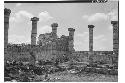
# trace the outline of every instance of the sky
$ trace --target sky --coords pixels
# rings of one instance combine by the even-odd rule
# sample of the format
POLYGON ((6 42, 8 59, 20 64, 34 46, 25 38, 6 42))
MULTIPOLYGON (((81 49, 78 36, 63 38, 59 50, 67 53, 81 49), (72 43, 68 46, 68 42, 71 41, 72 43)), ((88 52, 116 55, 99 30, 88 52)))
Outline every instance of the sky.
POLYGON ((9 9, 11 9, 9 31, 8 30, 9 34, 8 37, 9 43, 14 43, 18 44, 25 43, 31 43, 31 36, 32 22, 30 21, 32 17, 38 17, 39 19, 37 29, 37 37, 41 34, 51 32, 51 24, 56 22, 57 24, 58 22, 57 34, 60 38, 61 35, 65 35, 68 36, 69 32, 68 33, 68 28, 73 28, 75 29, 74 38, 74 47, 76 51, 88 51, 89 49, 89 32, 88 25, 93 25, 95 26, 93 30, 93 50, 98 51, 112 51, 113 49, 113 34, 111 22, 113 19, 113 21, 117 21, 118 19, 118 2, 116 1, 109 1, 106 3, 5 3, 4 6, 5 7, 9 9))

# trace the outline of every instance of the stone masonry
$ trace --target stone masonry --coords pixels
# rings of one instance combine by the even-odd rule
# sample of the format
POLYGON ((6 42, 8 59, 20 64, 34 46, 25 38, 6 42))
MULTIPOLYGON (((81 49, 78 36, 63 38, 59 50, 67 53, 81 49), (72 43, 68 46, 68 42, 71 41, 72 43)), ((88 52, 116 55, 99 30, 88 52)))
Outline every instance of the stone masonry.
POLYGON ((93 60, 92 58, 93 56, 93 31, 94 25, 88 25, 89 31, 89 55, 88 56, 90 64, 93 60))
POLYGON ((93 51, 93 31, 94 25, 88 25, 89 31, 89 51, 93 51))
POLYGON ((113 63, 117 63, 118 62, 118 58, 119 46, 119 32, 118 21, 111 21, 111 23, 113 26, 113 63))
POLYGON ((39 18, 35 17, 34 17, 32 18, 31 19, 32 23, 32 27, 31 40, 31 45, 36 45, 36 41, 37 33, 37 21, 39 21, 39 18))
POLYGON ((68 45, 69 49, 70 52, 76 51, 72 48, 74 47, 74 35, 75 29, 71 28, 68 28, 69 34, 69 47, 68 45))
POLYGON ((4 11, 4 45, 5 49, 8 43, 8 35, 9 23, 9 19, 11 11, 10 9, 5 8, 4 11))
POLYGON ((52 36, 55 38, 57 38, 57 30, 58 24, 57 23, 53 23, 52 25, 51 23, 52 31, 52 36))

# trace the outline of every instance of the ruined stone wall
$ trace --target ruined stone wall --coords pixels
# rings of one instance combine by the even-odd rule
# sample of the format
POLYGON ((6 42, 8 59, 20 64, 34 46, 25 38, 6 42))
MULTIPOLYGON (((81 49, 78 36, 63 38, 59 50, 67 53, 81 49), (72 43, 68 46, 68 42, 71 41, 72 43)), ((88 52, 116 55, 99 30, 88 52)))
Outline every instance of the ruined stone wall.
MULTIPOLYGON (((111 64, 112 62, 112 57, 113 51, 93 51, 94 53, 92 57, 93 58, 93 62, 95 62, 102 61, 102 62, 111 64)), ((74 59, 78 60, 76 61, 88 62, 89 60, 88 56, 89 58, 88 54, 89 56, 89 51, 75 51, 73 54, 74 59)))
MULTIPOLYGON (((59 42, 54 44, 50 44, 43 46, 34 46, 33 50, 35 51, 36 55, 36 59, 39 60, 50 60, 58 58, 63 58, 64 56, 62 55, 68 56, 68 49, 67 49, 65 44, 66 44, 66 40, 65 43, 62 43, 64 41, 60 40, 60 44, 59 42)), ((5 56, 5 59, 14 60, 12 59, 17 60, 21 60, 25 59, 29 60, 30 56, 30 52, 29 54, 31 47, 30 45, 22 45, 24 46, 18 45, 8 45, 7 49, 9 56, 5 56)), ((111 59, 112 59, 111 55, 113 54, 113 51, 94 51, 94 55, 92 57, 94 62, 97 61, 102 61, 107 63, 111 63, 111 59)), ((75 60, 80 61, 84 61, 82 62, 86 61, 84 62, 88 61, 88 57, 89 51, 75 51, 72 56, 75 60)))
MULTIPOLYGON (((54 41, 48 44, 43 46, 37 45, 36 44, 33 48, 32 46, 32 50, 35 52, 36 56, 36 59, 39 60, 43 59, 44 60, 50 60, 58 58, 62 58, 62 56, 67 54, 68 48, 68 43, 66 39, 64 38, 65 39, 60 39, 56 41, 54 41)), ((6 58, 5 59, 11 58, 12 61, 12 59, 16 60, 19 60, 19 58, 24 58, 22 57, 29 59, 30 57, 31 46, 30 44, 28 45, 14 44, 13 45, 9 45, 7 46, 7 50, 9 55, 4 57, 6 58)))

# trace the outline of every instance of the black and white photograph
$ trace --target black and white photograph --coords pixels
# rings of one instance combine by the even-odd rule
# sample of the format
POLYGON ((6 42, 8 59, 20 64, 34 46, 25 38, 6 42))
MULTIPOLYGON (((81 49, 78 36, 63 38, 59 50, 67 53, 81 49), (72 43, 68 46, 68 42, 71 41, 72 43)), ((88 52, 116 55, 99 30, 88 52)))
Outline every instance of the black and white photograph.
POLYGON ((76 0, 58 0, 56 1, 4 1, 4 62, 4 82, 118 82, 119 50, 119 1, 117 0, 76 0))

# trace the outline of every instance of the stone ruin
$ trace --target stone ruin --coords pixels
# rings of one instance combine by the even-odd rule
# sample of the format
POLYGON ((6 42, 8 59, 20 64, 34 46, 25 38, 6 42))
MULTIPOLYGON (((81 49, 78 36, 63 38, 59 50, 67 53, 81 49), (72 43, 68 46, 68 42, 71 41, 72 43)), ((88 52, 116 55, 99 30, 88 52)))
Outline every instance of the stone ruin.
MULTIPOLYGON (((44 59, 45 60, 53 60, 57 58, 69 57, 74 56, 78 57, 79 55, 83 57, 85 54, 86 52, 88 56, 86 56, 88 60, 89 59, 90 63, 94 59, 101 56, 102 55, 108 55, 108 57, 106 59, 110 58, 111 63, 116 63, 117 65, 118 61, 119 43, 119 28, 118 21, 111 21, 111 23, 113 26, 113 51, 108 51, 110 52, 104 51, 105 52, 97 51, 93 51, 93 31, 94 25, 88 25, 89 31, 89 51, 85 52, 86 51, 75 51, 74 46, 74 35, 75 29, 71 28, 68 28, 69 34, 69 36, 62 35, 60 38, 58 38, 57 33, 57 29, 58 25, 57 23, 53 23, 51 26, 52 28, 52 32, 50 33, 40 34, 38 38, 38 44, 36 44, 37 30, 37 23, 39 20, 39 18, 35 17, 31 18, 32 23, 31 40, 31 44, 27 45, 20 45, 16 44, 10 45, 8 43, 8 35, 9 23, 9 19, 11 11, 10 9, 5 8, 4 11, 4 47, 5 51, 4 55, 5 59, 11 59, 9 58, 17 60, 24 57, 26 58, 30 57, 31 52, 35 53, 35 59, 38 60, 44 59)), ((104 58, 105 56, 101 57, 104 58)))

